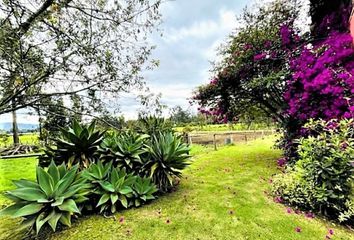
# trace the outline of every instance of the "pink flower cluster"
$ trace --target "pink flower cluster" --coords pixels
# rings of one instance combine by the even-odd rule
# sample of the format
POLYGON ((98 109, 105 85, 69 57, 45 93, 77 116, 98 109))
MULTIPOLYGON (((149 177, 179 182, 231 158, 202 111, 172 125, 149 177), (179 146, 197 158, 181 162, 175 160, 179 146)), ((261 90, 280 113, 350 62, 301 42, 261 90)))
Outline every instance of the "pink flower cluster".
POLYGON ((352 99, 354 92, 354 49, 352 44, 353 40, 350 34, 344 33, 332 32, 327 39, 317 44, 311 49, 304 47, 300 56, 290 61, 290 65, 293 72, 292 79, 287 82, 288 90, 284 93, 284 98, 288 105, 287 113, 293 117, 305 121, 311 118, 322 118, 327 120, 334 118, 349 118, 353 116, 354 109, 352 99))

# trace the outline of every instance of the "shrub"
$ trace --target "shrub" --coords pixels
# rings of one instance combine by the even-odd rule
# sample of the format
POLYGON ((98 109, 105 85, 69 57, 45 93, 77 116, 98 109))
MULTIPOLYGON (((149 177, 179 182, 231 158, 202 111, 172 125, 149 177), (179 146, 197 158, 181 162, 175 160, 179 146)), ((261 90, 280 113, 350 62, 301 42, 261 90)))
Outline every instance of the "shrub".
POLYGON ((115 133, 112 135, 105 138, 101 145, 102 150, 101 159, 105 161, 112 161, 113 166, 125 169, 128 173, 132 173, 137 174, 141 168, 143 163, 141 159, 141 155, 145 153, 144 143, 146 138, 148 138, 148 135, 142 135, 132 132, 127 132, 125 133, 115 133))
POLYGON ((153 181, 158 187, 160 191, 165 192, 169 190, 174 186, 173 181, 174 177, 181 177, 181 171, 185 168, 190 164, 189 160, 190 156, 189 153, 190 149, 188 145, 182 142, 181 138, 176 136, 170 132, 166 132, 164 133, 159 133, 153 136, 150 143, 146 145, 149 156, 145 161, 143 166, 143 170, 146 176, 151 177, 153 181))
POLYGON ((24 227, 29 227, 36 230, 37 235, 43 226, 47 223, 55 232, 58 222, 69 227, 71 224, 71 217, 81 213, 80 212, 78 204, 82 203, 88 200, 87 196, 89 192, 89 186, 78 172, 77 174, 78 166, 74 166, 69 171, 64 164, 57 167, 52 161, 47 171, 40 167, 37 167, 36 176, 37 174, 37 182, 26 180, 17 180, 13 181, 17 189, 6 192, 6 196, 16 203, 2 210, 0 215, 10 215, 13 217, 24 217, 23 223, 24 227))
POLYGON ((342 221, 354 219, 351 196, 353 189, 354 138, 354 124, 353 120, 332 120, 328 122, 321 121, 311 121, 305 126, 309 136, 300 139, 298 150, 299 159, 293 166, 288 168, 286 174, 282 174, 274 179, 273 191, 275 195, 280 195, 284 201, 301 208, 318 212, 332 218, 336 218, 342 221))
POLYGON ((94 204, 94 208, 100 208, 100 213, 115 213, 119 207, 127 208, 133 206, 137 207, 146 202, 155 198, 154 195, 157 190, 155 186, 150 179, 132 175, 133 174, 127 174, 126 170, 112 167, 111 162, 104 165, 100 160, 97 164, 92 164, 89 168, 84 171, 83 175, 92 185, 92 194, 91 199, 93 199, 94 204))
POLYGON ((172 127, 171 123, 167 121, 163 118, 161 118, 154 116, 150 116, 148 117, 147 117, 139 119, 137 128, 138 132, 139 132, 150 135, 151 136, 158 134, 162 132, 172 132, 172 127))
POLYGON ((142 178, 138 176, 137 177, 132 187, 133 189, 134 202, 133 200, 132 203, 135 207, 139 207, 142 204, 150 200, 156 199, 154 195, 158 190, 155 185, 156 184, 153 184, 150 178, 142 178))
POLYGON ((80 169, 89 167, 88 166, 92 163, 96 161, 98 157, 97 152, 101 143, 103 139, 104 132, 100 132, 95 130, 95 122, 93 122, 88 126, 80 124, 74 119, 72 126, 68 129, 61 129, 61 134, 59 138, 53 140, 56 147, 57 148, 47 147, 45 156, 40 159, 40 166, 46 166, 50 160, 54 160, 58 164, 65 162, 69 168, 75 164, 79 164, 80 169))

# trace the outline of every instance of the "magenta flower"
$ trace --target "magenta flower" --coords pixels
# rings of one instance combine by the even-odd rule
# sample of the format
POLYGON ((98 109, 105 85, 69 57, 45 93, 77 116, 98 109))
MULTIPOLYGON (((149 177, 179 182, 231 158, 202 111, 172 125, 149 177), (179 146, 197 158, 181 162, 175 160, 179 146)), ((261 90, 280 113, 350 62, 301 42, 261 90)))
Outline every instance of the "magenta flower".
POLYGON ((277 160, 277 163, 279 167, 284 167, 286 165, 287 161, 287 159, 285 158, 281 158, 277 160))
POLYGON ((305 213, 305 217, 310 218, 311 218, 311 219, 315 217, 315 215, 313 213, 309 212, 307 213, 305 213))
POLYGON ((330 235, 333 235, 334 233, 333 229, 329 229, 328 231, 330 235))
POLYGON ((291 214, 292 213, 292 209, 290 208, 288 208, 286 209, 287 213, 291 214))
POLYGON ((274 200, 273 198, 274 202, 278 203, 282 203, 283 201, 281 197, 278 196, 274 198, 274 200))
POLYGON ((302 231, 300 227, 296 227, 295 230, 296 232, 300 233, 302 231))
POLYGON ((258 61, 262 60, 266 58, 267 54, 263 53, 259 54, 258 54, 254 56, 254 61, 258 61))

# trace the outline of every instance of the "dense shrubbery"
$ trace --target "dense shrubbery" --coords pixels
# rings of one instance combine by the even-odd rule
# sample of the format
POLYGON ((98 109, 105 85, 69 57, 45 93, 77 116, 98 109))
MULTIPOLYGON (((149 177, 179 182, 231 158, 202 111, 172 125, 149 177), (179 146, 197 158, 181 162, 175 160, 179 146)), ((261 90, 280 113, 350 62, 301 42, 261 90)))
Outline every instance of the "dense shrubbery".
POLYGON ((354 161, 354 124, 353 120, 341 120, 343 121, 332 120, 328 122, 322 121, 312 121, 306 125, 303 131, 306 131, 308 136, 304 137, 299 140, 298 154, 299 158, 297 162, 292 166, 287 168, 285 174, 281 174, 273 179, 273 191, 275 195, 280 196, 284 201, 301 209, 315 211, 332 218, 336 218, 341 221, 354 221, 353 205, 354 197, 353 167, 354 161))
POLYGON ((138 207, 147 202, 156 198, 158 192, 169 192, 175 184, 174 178, 181 176, 181 172, 189 163, 189 148, 179 137, 172 133, 172 129, 163 124, 163 121, 150 119, 144 123, 144 129, 149 135, 130 131, 107 134, 96 130, 94 122, 88 126, 76 122, 68 129, 63 129, 60 137, 54 141, 57 145, 53 148, 49 146, 41 162, 42 166, 51 162, 46 172, 41 166, 37 170, 37 183, 26 180, 13 181, 18 189, 7 192, 7 196, 16 203, 1 211, 0 215, 10 214, 14 217, 24 217, 23 226, 36 230, 37 234, 46 223, 55 231, 58 223, 69 226, 71 225, 71 217, 84 212, 99 212, 105 214, 112 214, 121 208, 138 207))

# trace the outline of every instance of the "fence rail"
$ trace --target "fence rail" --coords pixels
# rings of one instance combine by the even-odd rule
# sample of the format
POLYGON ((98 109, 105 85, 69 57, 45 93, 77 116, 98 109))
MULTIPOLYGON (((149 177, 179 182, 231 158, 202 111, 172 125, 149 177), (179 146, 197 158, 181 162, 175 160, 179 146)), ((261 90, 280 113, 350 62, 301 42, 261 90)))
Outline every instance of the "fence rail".
POLYGON ((12 159, 23 158, 34 157, 38 157, 44 155, 41 153, 36 153, 32 154, 22 154, 14 155, 0 156, 0 160, 3 159, 12 159))
POLYGON ((258 138, 262 138, 270 135, 274 135, 276 131, 274 130, 247 130, 243 131, 238 131, 216 132, 196 132, 188 134, 188 143, 191 144, 214 145, 214 149, 217 150, 217 147, 221 145, 225 145, 234 143, 239 142, 248 142, 249 140, 253 140, 258 138))

